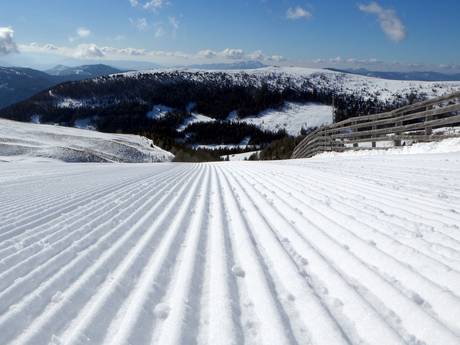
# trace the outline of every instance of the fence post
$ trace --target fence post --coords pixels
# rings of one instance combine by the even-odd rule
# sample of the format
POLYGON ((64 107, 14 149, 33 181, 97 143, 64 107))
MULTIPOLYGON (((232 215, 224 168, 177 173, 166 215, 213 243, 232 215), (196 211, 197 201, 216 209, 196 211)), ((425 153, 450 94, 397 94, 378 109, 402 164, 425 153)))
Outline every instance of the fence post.
MULTIPOLYGON (((425 126, 425 134, 428 136, 432 135, 432 128, 431 126, 427 126, 426 128, 425 126)), ((431 120, 432 120, 433 117, 428 115, 425 118, 425 123, 426 123, 431 120)), ((426 107, 426 111, 433 109, 433 106, 431 105, 426 107)))
MULTIPOLYGON (((359 144, 357 143, 353 143, 353 148, 358 148, 359 146, 359 144)), ((356 125, 357 123, 357 121, 355 121, 351 123, 353 124, 351 125, 356 125)), ((352 133, 356 132, 356 130, 354 127, 352 130, 352 133)))
MULTIPOLYGON (((395 134, 398 139, 395 139, 394 142, 394 146, 398 147, 401 146, 401 139, 398 137, 402 134, 400 132, 396 132, 395 134)), ((397 127, 402 126, 402 122, 398 122, 394 125, 397 127)))
MULTIPOLYGON (((376 148, 376 142, 374 141, 372 141, 372 148, 376 148)), ((377 128, 378 127, 374 125, 373 127, 372 125, 372 131, 375 131, 377 128)), ((371 138, 374 138, 375 135, 373 134, 372 133, 371 138)))

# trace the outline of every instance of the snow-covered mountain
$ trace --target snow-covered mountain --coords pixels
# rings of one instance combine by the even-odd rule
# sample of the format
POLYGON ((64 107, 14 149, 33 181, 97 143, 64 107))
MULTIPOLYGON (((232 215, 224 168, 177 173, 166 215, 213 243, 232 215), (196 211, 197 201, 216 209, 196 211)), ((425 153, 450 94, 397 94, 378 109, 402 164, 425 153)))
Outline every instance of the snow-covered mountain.
POLYGON ((41 91, 64 81, 63 79, 54 77, 47 74, 47 73, 32 69, 15 67, 0 67, 0 108, 23 100, 41 91))
POLYGON ((55 76, 77 76, 83 78, 92 78, 105 75, 113 74, 122 72, 118 69, 107 65, 101 64, 97 64, 93 65, 85 65, 73 67, 62 65, 58 65, 51 69, 45 72, 49 74, 55 76))
POLYGON ((0 119, 0 161, 35 160, 56 160, 68 162, 120 162, 135 163, 171 161, 174 155, 153 145, 152 141, 140 136, 120 134, 109 134, 86 130, 58 126, 24 123, 0 119))
POLYGON ((75 67, 69 67, 61 65, 45 72, 28 68, 16 67, 0 67, 0 108, 22 101, 44 90, 64 82, 70 81, 81 80, 120 72, 120 70, 106 65, 99 64, 97 65, 87 65, 75 67))
POLYGON ((405 72, 383 71, 372 71, 362 68, 358 69, 330 69, 330 70, 339 72, 355 74, 365 76, 372 77, 395 80, 407 80, 411 81, 415 80, 422 81, 460 81, 460 73, 449 74, 445 73, 430 71, 409 71, 405 72))
POLYGON ((382 101, 386 101, 407 96, 413 94, 429 98, 460 90, 460 81, 434 82, 398 80, 390 80, 334 71, 325 69, 318 69, 295 67, 283 67, 271 66, 262 68, 247 70, 206 70, 189 68, 175 69, 166 69, 147 71, 140 71, 128 72, 97 79, 97 83, 106 83, 112 79, 119 79, 121 76, 141 80, 150 77, 169 82, 174 82, 180 80, 186 80, 201 84, 217 82, 230 83, 237 86, 266 87, 270 89, 282 92, 288 89, 302 92, 323 91, 332 91, 336 94, 354 94, 366 98, 375 98, 382 101))
POLYGON ((0 111, 0 117, 28 122, 39 115, 42 123, 57 123, 68 126, 74 126, 79 122, 91 119, 91 125, 104 132, 143 133, 148 130, 150 137, 163 137, 193 145, 199 144, 218 145, 239 144, 243 139, 250 137, 249 145, 260 145, 280 137, 263 132, 284 129, 291 134, 297 134, 301 128, 331 122, 330 117, 324 121, 323 110, 332 111, 330 106, 334 105, 336 119, 341 120, 349 117, 391 110, 415 101, 448 94, 460 90, 460 82, 430 82, 387 80, 319 69, 274 66, 248 70, 209 70, 186 68, 126 72, 58 85, 27 100, 0 111), (161 116, 152 116, 156 109, 170 109, 161 116), (305 108, 314 103, 316 108, 305 108), (188 108, 194 103, 193 111, 188 108), (232 117, 239 121, 230 121, 232 117))

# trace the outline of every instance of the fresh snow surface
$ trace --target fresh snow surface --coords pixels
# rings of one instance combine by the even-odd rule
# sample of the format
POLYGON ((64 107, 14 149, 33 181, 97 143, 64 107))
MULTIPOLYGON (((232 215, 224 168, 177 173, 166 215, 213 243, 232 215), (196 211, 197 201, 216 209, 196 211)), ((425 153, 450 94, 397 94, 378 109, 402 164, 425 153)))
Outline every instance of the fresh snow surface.
POLYGON ((244 118, 240 121, 256 125, 257 126, 264 130, 275 131, 285 129, 287 133, 294 136, 299 135, 302 128, 318 127, 322 125, 327 125, 333 123, 333 108, 327 105, 312 103, 303 104, 288 102, 280 110, 270 109, 261 113, 257 116, 244 118))
POLYGON ((270 162, 228 162, 204 164, 106 164, 22 163, 0 164, 0 344, 157 344, 166 345, 197 344, 337 345, 354 344, 385 345, 460 345, 460 153, 352 157, 270 162))
MULTIPOLYGON (((393 147, 382 150, 369 150, 349 151, 340 153, 338 152, 325 152, 314 157, 314 158, 331 157, 361 156, 402 155, 414 154, 443 153, 447 153, 460 152, 460 138, 450 138, 438 142, 416 143, 411 145, 400 147, 393 147)), ((460 136, 460 133, 456 134, 460 136)))
POLYGON ((133 163, 169 161, 173 158, 172 154, 152 145, 152 141, 142 136, 118 134, 110 134, 74 128, 18 122, 0 119, 0 161, 34 160, 39 159, 47 160, 51 159, 69 162, 122 162, 133 163))

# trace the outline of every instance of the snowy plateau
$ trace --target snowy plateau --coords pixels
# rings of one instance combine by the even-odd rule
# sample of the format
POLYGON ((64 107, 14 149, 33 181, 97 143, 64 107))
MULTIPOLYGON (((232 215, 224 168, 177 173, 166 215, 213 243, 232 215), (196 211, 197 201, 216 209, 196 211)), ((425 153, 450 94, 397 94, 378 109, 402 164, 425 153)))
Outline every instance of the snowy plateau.
POLYGON ((377 154, 319 156, 312 159, 264 162, 118 164, 43 162, 29 161, 0 163, 0 344, 141 344, 182 345, 194 344, 341 345, 349 344, 402 345, 459 345, 460 338, 460 140, 453 139, 437 144, 421 144, 402 151, 381 151, 377 154))

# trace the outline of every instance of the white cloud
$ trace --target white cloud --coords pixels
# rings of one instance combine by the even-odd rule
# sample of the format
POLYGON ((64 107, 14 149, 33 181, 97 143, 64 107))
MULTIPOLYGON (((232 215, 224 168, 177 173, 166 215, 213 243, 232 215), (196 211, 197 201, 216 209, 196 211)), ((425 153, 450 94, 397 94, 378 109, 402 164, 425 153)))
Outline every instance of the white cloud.
POLYGON ((130 3, 132 7, 139 8, 156 12, 156 11, 169 4, 169 0, 150 0, 143 3, 142 3, 138 0, 129 0, 129 4, 130 3))
POLYGON ((40 44, 34 43, 22 44, 19 47, 21 51, 29 53, 41 53, 52 54, 69 57, 85 58, 124 59, 139 59, 151 61, 158 59, 162 59, 167 63, 171 63, 172 59, 178 63, 184 63, 184 60, 199 62, 205 59, 220 62, 249 59, 256 59, 260 61, 277 62, 285 61, 286 59, 280 55, 266 56, 259 50, 247 55, 242 49, 232 49, 228 48, 218 52, 207 48, 196 53, 185 53, 178 51, 171 51, 151 50, 131 48, 100 47, 95 44, 81 44, 75 47, 56 46, 52 44, 40 44))
POLYGON ((69 42, 74 42, 79 40, 85 38, 89 37, 91 35, 91 31, 88 29, 84 27, 78 27, 76 31, 76 36, 71 36, 68 38, 69 42))
POLYGON ((148 30, 150 26, 146 18, 139 18, 135 19, 129 18, 130 23, 138 30, 141 31, 146 31, 148 30))
POLYGON ((88 29, 84 27, 81 27, 77 29, 77 35, 81 38, 85 38, 90 36, 91 35, 91 31, 88 29))
POLYGON ((282 57, 284 56, 278 55, 274 55, 267 57, 265 60, 273 62, 279 62, 286 61, 286 58, 282 57))
POLYGON ((243 50, 241 49, 232 49, 228 48, 224 50, 218 55, 220 55, 225 58, 230 59, 240 59, 244 58, 245 55, 243 50))
POLYGON ((163 7, 167 4, 168 4, 168 1, 164 0, 151 0, 147 2, 143 5, 143 9, 155 11, 163 7))
POLYGON ((339 56, 332 58, 320 58, 312 60, 312 63, 326 66, 333 65, 341 65, 345 66, 352 65, 360 66, 369 65, 383 64, 384 62, 375 58, 369 58, 365 59, 352 57, 347 58, 343 58, 339 56))
POLYGON ((14 35, 14 31, 12 28, 8 27, 0 27, 0 55, 5 55, 19 52, 16 44, 13 39, 14 35))
POLYGON ((104 52, 94 44, 82 44, 77 47, 75 51, 74 56, 78 58, 101 58, 105 56, 104 52))
POLYGON ((101 47, 100 49, 102 53, 106 56, 116 55, 117 56, 144 56, 148 53, 145 49, 125 48, 102 47, 101 47))
POLYGON ((251 53, 247 54, 241 49, 235 49, 227 48, 219 52, 212 50, 207 49, 199 51, 196 55, 197 58, 213 59, 224 60, 242 60, 246 59, 253 60, 264 61, 279 62, 287 60, 280 55, 265 56, 261 50, 257 50, 251 53))
POLYGON ((289 7, 286 13, 286 18, 292 20, 304 19, 308 19, 312 17, 312 13, 299 6, 295 7, 289 7))
POLYGON ((208 59, 211 59, 217 56, 218 54, 218 53, 212 50, 206 49, 207 50, 202 50, 197 53, 197 56, 200 57, 208 59))
POLYGON ((248 55, 248 58, 252 60, 256 60, 260 61, 265 59, 265 57, 261 50, 258 50, 248 55))
POLYGON ((334 58, 330 58, 329 61, 329 62, 334 63, 340 63, 344 60, 339 56, 338 56, 334 58))
POLYGON ((376 2, 372 2, 367 5, 359 4, 359 10, 363 12, 373 14, 377 16, 379 22, 382 29, 387 36, 387 37, 396 42, 399 42, 405 39, 406 35, 406 29, 400 18, 399 18, 394 10, 390 9, 386 9, 381 6, 376 2))
POLYGON ((164 36, 166 32, 165 31, 162 25, 157 25, 155 31, 155 37, 158 38, 164 36))
POLYGON ((179 29, 180 23, 178 19, 176 17, 172 16, 173 17, 169 17, 169 22, 171 26, 172 26, 174 31, 177 31, 179 29))

